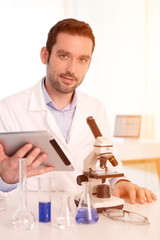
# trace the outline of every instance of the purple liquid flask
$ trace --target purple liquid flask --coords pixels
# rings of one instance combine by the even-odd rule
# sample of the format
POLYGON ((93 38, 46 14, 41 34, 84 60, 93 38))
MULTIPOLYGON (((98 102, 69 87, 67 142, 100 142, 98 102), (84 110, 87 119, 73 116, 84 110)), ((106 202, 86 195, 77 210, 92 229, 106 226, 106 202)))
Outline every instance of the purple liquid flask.
POLYGON ((92 202, 92 198, 90 194, 90 186, 88 182, 83 182, 82 185, 83 185, 83 189, 81 197, 79 203, 76 215, 76 222, 80 224, 92 224, 97 222, 98 220, 98 214, 96 208, 94 208, 92 202))

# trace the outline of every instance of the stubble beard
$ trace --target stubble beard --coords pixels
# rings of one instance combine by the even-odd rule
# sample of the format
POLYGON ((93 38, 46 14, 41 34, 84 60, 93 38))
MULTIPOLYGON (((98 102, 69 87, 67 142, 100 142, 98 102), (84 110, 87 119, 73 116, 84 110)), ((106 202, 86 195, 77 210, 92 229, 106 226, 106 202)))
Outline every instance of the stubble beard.
POLYGON ((51 85, 54 89, 61 93, 66 94, 74 92, 74 91, 81 83, 81 81, 80 83, 76 77, 75 80, 75 85, 73 86, 69 86, 69 84, 65 83, 61 83, 60 81, 60 77, 65 74, 58 74, 60 75, 55 78, 53 76, 49 75, 48 78, 51 85))

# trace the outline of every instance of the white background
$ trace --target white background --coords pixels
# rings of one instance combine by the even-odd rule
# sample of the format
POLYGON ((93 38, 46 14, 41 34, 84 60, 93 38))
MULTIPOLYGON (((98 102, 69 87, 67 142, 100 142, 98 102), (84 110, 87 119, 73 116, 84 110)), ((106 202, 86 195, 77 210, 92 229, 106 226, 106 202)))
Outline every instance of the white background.
POLYGON ((64 18, 73 17, 88 22, 91 26, 94 32, 96 39, 96 47, 93 56, 93 60, 85 79, 80 89, 100 99, 106 107, 113 132, 114 126, 115 115, 120 114, 140 114, 143 116, 141 137, 144 138, 160 139, 160 96, 159 92, 160 70, 160 0, 0 0, 0 77, 0 99, 34 85, 45 75, 45 67, 40 60, 40 48, 45 45, 49 29, 58 21, 64 18))

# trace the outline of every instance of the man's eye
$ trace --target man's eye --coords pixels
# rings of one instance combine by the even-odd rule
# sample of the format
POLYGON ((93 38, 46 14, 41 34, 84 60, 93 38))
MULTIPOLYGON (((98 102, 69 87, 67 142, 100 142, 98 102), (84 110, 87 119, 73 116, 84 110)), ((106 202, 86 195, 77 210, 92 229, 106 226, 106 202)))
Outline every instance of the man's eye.
POLYGON ((88 60, 84 58, 80 58, 80 62, 85 63, 88 61, 88 60))
POLYGON ((69 56, 62 54, 64 55, 60 55, 60 58, 63 59, 67 59, 68 57, 69 56))

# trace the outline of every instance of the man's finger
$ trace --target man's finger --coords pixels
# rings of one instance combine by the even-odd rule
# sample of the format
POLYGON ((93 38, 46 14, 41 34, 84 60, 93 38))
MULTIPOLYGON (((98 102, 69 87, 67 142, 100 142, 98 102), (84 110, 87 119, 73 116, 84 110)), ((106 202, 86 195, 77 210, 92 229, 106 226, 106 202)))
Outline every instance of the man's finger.
POLYGON ((136 188, 135 187, 131 187, 129 188, 128 189, 128 193, 131 205, 132 203, 133 205, 136 201, 136 188))
POLYGON ((14 156, 18 158, 18 159, 24 157, 26 153, 30 150, 31 150, 31 149, 33 145, 31 143, 27 143, 29 144, 26 144, 15 153, 14 156))
POLYGON ((151 196, 154 201, 158 200, 157 199, 156 195, 151 191, 151 196))
POLYGON ((27 177, 30 177, 43 174, 49 172, 50 172, 54 170, 54 167, 45 167, 47 168, 35 169, 29 170, 27 173, 27 177))
POLYGON ((144 188, 140 188, 140 186, 137 190, 137 198, 139 199, 139 203, 142 204, 146 203, 145 202, 145 197, 146 199, 145 195, 145 191, 147 192, 148 191, 146 188, 146 190, 144 188))
POLYGON ((41 153, 41 149, 39 147, 35 147, 29 154, 27 157, 27 166, 31 165, 32 163, 32 161, 33 163, 36 158, 36 156, 37 158, 40 153, 41 153))
POLYGON ((6 153, 5 155, 4 149, 1 143, 0 145, 0 161, 4 159, 5 157, 6 159, 6 153))
POLYGON ((49 156, 45 153, 43 153, 35 160, 34 160, 30 166, 30 167, 35 169, 36 168, 42 164, 42 162, 49 156))
POLYGON ((154 200, 158 200, 157 199, 154 193, 151 191, 147 189, 146 188, 145 195, 147 202, 151 203, 153 199, 154 200))
POLYGON ((147 202, 151 203, 152 201, 152 199, 150 191, 147 191, 146 189, 145 193, 145 197, 147 202))

